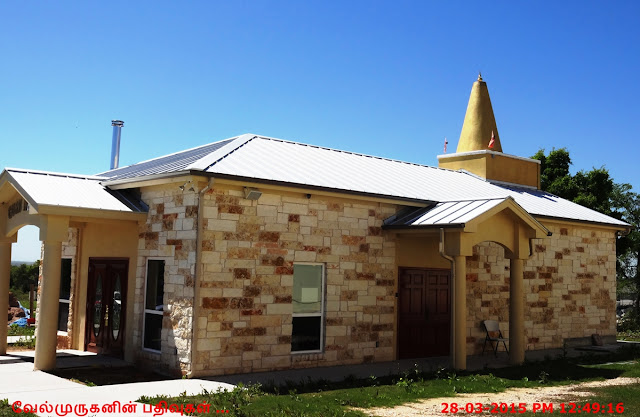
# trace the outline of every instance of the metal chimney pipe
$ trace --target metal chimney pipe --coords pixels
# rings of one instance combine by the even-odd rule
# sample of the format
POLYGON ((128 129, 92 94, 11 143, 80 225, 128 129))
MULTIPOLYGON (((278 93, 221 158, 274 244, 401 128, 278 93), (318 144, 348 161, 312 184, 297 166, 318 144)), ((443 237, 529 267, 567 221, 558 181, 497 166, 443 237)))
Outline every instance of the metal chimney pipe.
POLYGON ((117 169, 119 164, 120 138, 121 140, 121 129, 124 124, 124 122, 120 120, 112 120, 113 132, 112 141, 111 164, 110 169, 117 169))

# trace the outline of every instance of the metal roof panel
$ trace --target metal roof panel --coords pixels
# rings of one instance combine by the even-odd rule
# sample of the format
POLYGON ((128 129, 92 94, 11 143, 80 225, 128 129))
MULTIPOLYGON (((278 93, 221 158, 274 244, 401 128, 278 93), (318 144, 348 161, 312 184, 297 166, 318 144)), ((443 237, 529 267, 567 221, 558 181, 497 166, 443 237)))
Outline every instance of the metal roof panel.
POLYGON ((348 152, 258 136, 226 157, 211 165, 206 172, 281 182, 302 186, 324 187, 339 190, 361 192, 399 198, 441 202, 502 199, 511 197, 529 213, 536 215, 623 226, 628 227, 626 223, 540 190, 502 184, 495 184, 471 174, 461 171, 455 171, 348 152))
POLYGON ((129 212, 143 212, 147 210, 143 202, 137 201, 130 195, 126 195, 121 192, 109 190, 102 186, 98 179, 90 177, 74 176, 40 171, 36 172, 24 170, 11 169, 6 171, 22 190, 34 201, 37 206, 46 205, 129 212))
POLYGON ((101 173, 99 176, 104 177, 111 181, 128 178, 140 177, 150 175, 175 172, 188 169, 193 164, 218 150, 231 142, 237 138, 228 139, 167 155, 101 173))

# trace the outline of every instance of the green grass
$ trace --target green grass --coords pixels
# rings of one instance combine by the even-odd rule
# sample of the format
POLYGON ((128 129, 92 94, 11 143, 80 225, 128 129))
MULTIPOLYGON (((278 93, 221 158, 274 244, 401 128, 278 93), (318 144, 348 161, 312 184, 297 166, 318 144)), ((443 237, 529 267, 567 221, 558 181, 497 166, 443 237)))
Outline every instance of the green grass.
POLYGON ((35 327, 21 327, 17 325, 11 325, 8 329, 8 336, 34 336, 35 332, 35 327))
POLYGON ((618 340, 631 341, 633 341, 640 342, 640 330, 626 330, 628 331, 624 331, 618 332, 617 337, 618 340))
MULTIPOLYGON (((20 302, 23 307, 29 308, 29 298, 30 296, 28 291, 24 292, 20 290, 15 288, 11 288, 10 290, 14 295, 20 302)), ((34 310, 36 309, 37 303, 34 299, 34 310)))
MULTIPOLYGON (((618 354, 606 356, 584 356, 577 361, 566 358, 526 364, 520 366, 473 373, 440 370, 432 373, 425 373, 415 370, 400 375, 360 380, 348 377, 343 382, 311 381, 299 384, 285 383, 281 385, 239 387, 230 392, 203 392, 196 396, 140 398, 141 401, 156 405, 161 399, 168 403, 189 404, 207 403, 211 405, 210 413, 195 413, 204 416, 214 416, 218 409, 230 411, 225 415, 242 417, 261 416, 306 416, 329 417, 333 416, 352 417, 365 415, 353 408, 390 407, 427 398, 452 397, 459 393, 500 392, 510 388, 525 387, 537 387, 569 384, 583 381, 608 379, 620 376, 640 376, 640 364, 635 360, 626 364, 602 365, 603 361, 640 358, 640 351, 632 347, 618 354)), ((625 397, 618 397, 616 402, 627 401, 625 397)), ((625 411, 625 416, 632 415, 625 411)), ((630 403, 635 400, 629 398, 630 403)))
POLYGON ((7 399, 1 399, 0 402, 0 417, 7 417, 11 416, 13 417, 17 415, 28 417, 37 417, 37 415, 32 413, 21 412, 20 414, 16 414, 13 410, 12 408, 12 404, 9 403, 7 399))

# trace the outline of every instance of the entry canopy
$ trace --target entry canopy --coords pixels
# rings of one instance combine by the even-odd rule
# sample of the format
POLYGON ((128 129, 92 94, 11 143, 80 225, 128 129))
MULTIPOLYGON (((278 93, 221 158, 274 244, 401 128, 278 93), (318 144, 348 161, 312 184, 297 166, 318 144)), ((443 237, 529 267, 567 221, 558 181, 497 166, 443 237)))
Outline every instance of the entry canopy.
POLYGON ((427 207, 417 208, 409 208, 385 220, 383 227, 387 229, 454 228, 459 228, 465 231, 473 231, 477 225, 494 215, 507 209, 534 230, 536 237, 544 237, 552 233, 527 212, 510 197, 505 198, 442 202, 427 207))
POLYGON ((17 212, 27 211, 31 214, 47 214, 73 216, 106 217, 110 218, 133 219, 148 211, 147 206, 129 190, 111 190, 101 184, 102 177, 55 173, 50 172, 7 168, 0 175, 0 201, 1 205, 17 206, 11 212, 17 212), (23 199, 24 203, 19 208, 16 203, 23 199))

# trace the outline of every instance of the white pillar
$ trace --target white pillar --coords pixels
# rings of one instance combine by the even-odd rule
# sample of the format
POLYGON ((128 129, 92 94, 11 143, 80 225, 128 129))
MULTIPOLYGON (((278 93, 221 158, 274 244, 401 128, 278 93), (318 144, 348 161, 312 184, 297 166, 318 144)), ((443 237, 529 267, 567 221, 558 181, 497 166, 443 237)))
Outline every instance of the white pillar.
POLYGON ((525 356, 524 313, 523 278, 523 259, 510 259, 510 307, 509 330, 510 358, 511 364, 523 364, 525 356))
POLYGON ((466 335, 467 331, 466 326, 467 317, 466 304, 466 256, 454 256, 455 267, 454 278, 453 310, 454 314, 452 323, 453 345, 453 368, 461 370, 466 369, 466 335))
MULTIPOLYGON (((7 312, 9 305, 8 303, 9 295, 11 264, 11 241, 0 241, 0 311, 7 312)), ((0 355, 5 355, 7 350, 7 326, 0 324, 0 355)))
POLYGON ((34 364, 34 370, 50 370, 56 368, 56 354, 59 300, 62 246, 61 241, 44 241, 43 275, 41 285, 41 292, 39 302, 39 316, 37 317, 36 346, 34 364))

